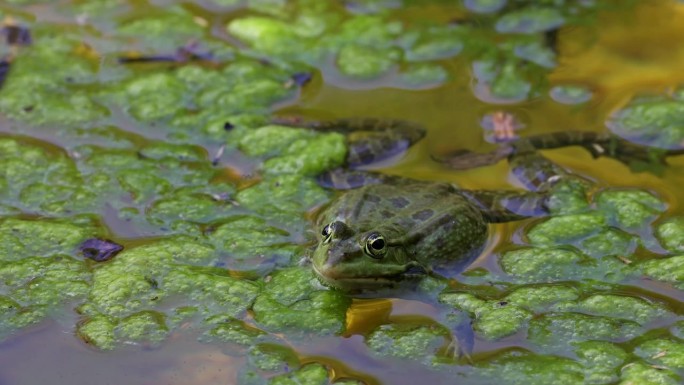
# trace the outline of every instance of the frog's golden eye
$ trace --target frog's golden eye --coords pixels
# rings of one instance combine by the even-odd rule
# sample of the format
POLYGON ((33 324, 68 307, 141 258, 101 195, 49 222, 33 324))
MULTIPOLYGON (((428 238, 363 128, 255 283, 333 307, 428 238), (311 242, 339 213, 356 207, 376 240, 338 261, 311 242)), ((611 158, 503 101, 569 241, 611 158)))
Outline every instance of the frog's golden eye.
POLYGON ((374 258, 378 259, 383 257, 386 252, 386 243, 384 237, 380 234, 376 233, 372 233, 367 236, 364 250, 366 254, 374 258))

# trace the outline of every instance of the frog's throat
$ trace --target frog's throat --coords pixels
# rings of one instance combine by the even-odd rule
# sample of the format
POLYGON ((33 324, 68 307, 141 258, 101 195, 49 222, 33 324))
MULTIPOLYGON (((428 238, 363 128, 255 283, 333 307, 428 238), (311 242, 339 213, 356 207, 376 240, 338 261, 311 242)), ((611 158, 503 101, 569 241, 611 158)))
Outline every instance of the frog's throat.
POLYGON ((427 270, 418 264, 408 264, 403 271, 389 275, 349 276, 340 276, 332 277, 321 272, 315 264, 312 264, 313 269, 320 281, 325 285, 338 288, 359 287, 379 287, 404 281, 420 279, 430 274, 427 270))

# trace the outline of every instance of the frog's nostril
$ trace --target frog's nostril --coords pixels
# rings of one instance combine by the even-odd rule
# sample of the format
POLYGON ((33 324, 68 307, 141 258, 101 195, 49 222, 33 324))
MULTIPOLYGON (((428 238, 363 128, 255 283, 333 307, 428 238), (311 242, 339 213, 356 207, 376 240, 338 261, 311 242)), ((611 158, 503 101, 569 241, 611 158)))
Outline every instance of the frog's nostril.
POLYGON ((339 221, 335 221, 328 226, 330 226, 330 230, 332 234, 332 238, 341 239, 346 239, 353 235, 354 231, 348 226, 343 222, 339 221))

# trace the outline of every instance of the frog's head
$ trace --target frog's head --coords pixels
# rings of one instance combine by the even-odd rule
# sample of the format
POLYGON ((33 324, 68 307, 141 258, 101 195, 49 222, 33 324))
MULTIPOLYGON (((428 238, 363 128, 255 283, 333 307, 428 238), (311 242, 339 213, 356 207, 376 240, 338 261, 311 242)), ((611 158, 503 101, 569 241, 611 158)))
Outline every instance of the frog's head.
POLYGON ((400 282, 421 277, 426 274, 426 269, 422 266, 409 258, 409 254, 403 245, 396 242, 391 231, 387 229, 382 229, 367 231, 356 231, 343 222, 337 220, 323 226, 320 239, 313 256, 313 268, 319 279, 326 285, 345 290, 354 291, 369 289, 378 289, 395 285, 400 282))

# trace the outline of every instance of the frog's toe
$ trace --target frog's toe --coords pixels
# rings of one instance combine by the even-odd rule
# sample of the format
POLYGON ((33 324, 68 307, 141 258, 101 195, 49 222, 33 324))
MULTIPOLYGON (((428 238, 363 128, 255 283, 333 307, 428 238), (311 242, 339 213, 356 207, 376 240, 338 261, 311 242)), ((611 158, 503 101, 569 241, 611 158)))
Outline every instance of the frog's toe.
POLYGON ((471 355, 472 351, 468 351, 457 337, 453 336, 451 340, 447 346, 445 352, 445 356, 450 358, 456 361, 460 361, 464 360, 471 365, 473 362, 471 355))
POLYGON ((473 329, 470 321, 464 319, 452 329, 451 340, 446 349, 446 355, 458 361, 465 359, 468 363, 472 363, 471 355, 473 351, 475 338, 473 329))
POLYGON ((662 149, 650 147, 622 139, 605 142, 599 142, 583 145, 591 154, 595 158, 603 156, 613 158, 629 166, 636 162, 640 162, 650 164, 665 165, 667 158, 673 156, 684 155, 684 148, 666 149, 662 149))

